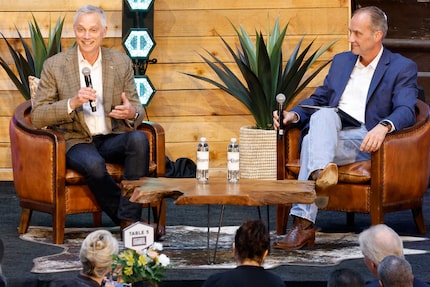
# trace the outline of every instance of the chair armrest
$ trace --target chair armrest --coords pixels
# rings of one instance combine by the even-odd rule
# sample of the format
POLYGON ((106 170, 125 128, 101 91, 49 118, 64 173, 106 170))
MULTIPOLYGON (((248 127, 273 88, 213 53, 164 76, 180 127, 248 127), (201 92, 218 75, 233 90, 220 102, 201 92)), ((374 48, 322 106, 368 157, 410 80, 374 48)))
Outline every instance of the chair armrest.
POLYGON ((301 132, 299 128, 293 126, 289 126, 289 127, 285 129, 283 137, 277 137, 277 180, 286 179, 290 177, 286 172, 286 163, 296 160, 300 158, 300 138, 301 132))
POLYGON ((143 121, 138 127, 137 129, 143 131, 147 136, 149 141, 150 147, 150 161, 156 162, 156 176, 158 177, 165 176, 165 133, 163 127, 159 124, 154 122, 148 121, 143 121))
POLYGON ((387 135, 380 149, 376 152, 372 153, 371 160, 372 165, 371 170, 371 178, 372 190, 382 189, 384 193, 388 192, 393 193, 402 193, 409 197, 415 197, 419 192, 422 196, 427 189, 428 183, 428 177, 430 170, 430 128, 429 109, 428 105, 419 100, 416 113, 417 117, 416 123, 412 126, 403 130, 387 135))
POLYGON ((65 154, 66 146, 64 136, 60 133, 53 130, 45 129, 36 129, 31 123, 30 117, 31 107, 30 101, 26 101, 17 107, 11 120, 9 128, 11 145, 12 163, 15 189, 20 198, 21 203, 26 200, 33 200, 50 204, 57 200, 58 195, 57 190, 64 190, 66 165, 65 160, 65 154))

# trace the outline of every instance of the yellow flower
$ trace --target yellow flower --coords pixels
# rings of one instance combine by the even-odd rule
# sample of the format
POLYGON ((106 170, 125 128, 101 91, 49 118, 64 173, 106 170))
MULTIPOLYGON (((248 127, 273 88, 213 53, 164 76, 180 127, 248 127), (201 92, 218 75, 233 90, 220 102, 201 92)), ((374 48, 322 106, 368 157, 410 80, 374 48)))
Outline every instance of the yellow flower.
POLYGON ((130 266, 134 265, 135 259, 134 261, 134 256, 133 252, 129 252, 132 250, 126 250, 128 251, 123 253, 124 257, 123 260, 125 260, 127 265, 130 266))
POLYGON ((139 255, 138 262, 137 262, 139 266, 145 266, 148 262, 147 258, 145 256, 141 255, 139 255))
POLYGON ((170 259, 164 254, 159 254, 156 250, 162 250, 162 244, 156 249, 150 248, 136 251, 132 249, 124 250, 118 254, 113 254, 113 260, 112 267, 118 275, 120 280, 126 283, 130 283, 142 281, 160 282, 165 269, 170 265, 170 259))
POLYGON ((133 274, 133 270, 132 266, 128 266, 124 268, 123 269, 123 273, 128 276, 132 275, 133 274))

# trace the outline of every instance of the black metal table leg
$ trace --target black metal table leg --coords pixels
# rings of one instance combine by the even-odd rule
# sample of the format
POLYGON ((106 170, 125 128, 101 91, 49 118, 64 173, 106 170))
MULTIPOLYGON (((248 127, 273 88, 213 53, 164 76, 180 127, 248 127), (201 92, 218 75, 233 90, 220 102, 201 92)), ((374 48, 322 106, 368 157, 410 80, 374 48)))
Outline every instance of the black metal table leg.
POLYGON ((210 244, 210 205, 208 205, 208 209, 207 236, 207 252, 208 264, 215 264, 216 262, 216 256, 219 242, 220 232, 222 225, 223 217, 224 215, 225 205, 222 205, 221 210, 221 212, 219 218, 218 227, 215 245, 213 256, 213 259, 211 259, 210 244))

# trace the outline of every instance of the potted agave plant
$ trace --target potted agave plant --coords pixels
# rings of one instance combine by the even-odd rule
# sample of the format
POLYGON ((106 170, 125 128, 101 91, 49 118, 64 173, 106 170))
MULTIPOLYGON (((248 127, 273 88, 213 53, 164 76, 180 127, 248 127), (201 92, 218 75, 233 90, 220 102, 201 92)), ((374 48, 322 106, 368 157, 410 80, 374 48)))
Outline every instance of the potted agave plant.
POLYGON ((336 41, 331 42, 324 47, 315 51, 310 51, 314 41, 302 49, 303 36, 299 41, 284 66, 282 48, 287 30, 288 24, 281 30, 278 17, 275 22, 272 31, 269 30, 265 41, 262 32, 256 32, 255 41, 251 38, 242 25, 238 28, 232 24, 238 37, 240 45, 235 52, 222 36, 219 36, 236 63, 241 77, 238 76, 217 57, 208 52, 210 57, 201 56, 204 61, 217 75, 219 81, 204 76, 186 73, 190 76, 209 83, 228 93, 244 104, 252 115, 256 123, 255 127, 243 127, 240 131, 240 163, 241 177, 268 179, 276 179, 276 134, 273 130, 272 113, 277 107, 276 95, 281 94, 285 95, 284 106, 289 104, 332 60, 321 62, 311 73, 310 68, 323 53, 333 46, 336 41))
POLYGON ((61 41, 61 37, 64 20, 59 18, 58 19, 52 33, 51 30, 51 25, 49 25, 49 36, 46 43, 34 15, 33 16, 33 22, 29 24, 32 48, 31 49, 18 30, 17 31, 21 45, 25 53, 25 57, 19 50, 14 48, 10 42, 6 38, 3 33, 0 33, 7 45, 11 56, 15 64, 17 72, 15 73, 6 60, 0 56, 0 64, 7 73, 9 77, 26 100, 31 99, 31 91, 32 81, 34 82, 34 86, 37 86, 37 81, 40 76, 43 66, 45 60, 55 54, 61 52, 62 48, 61 41))

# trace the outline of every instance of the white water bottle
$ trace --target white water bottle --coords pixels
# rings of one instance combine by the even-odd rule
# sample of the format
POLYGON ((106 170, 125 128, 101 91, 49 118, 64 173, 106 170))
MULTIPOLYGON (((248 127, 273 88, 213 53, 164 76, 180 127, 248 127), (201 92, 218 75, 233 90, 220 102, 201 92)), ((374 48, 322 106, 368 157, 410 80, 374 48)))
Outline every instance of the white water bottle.
POLYGON ((208 181, 209 161, 209 147, 206 141, 206 137, 201 137, 199 143, 197 147, 197 164, 196 177, 198 181, 204 183, 208 181))
POLYGON ((227 173, 228 181, 232 183, 237 183, 240 177, 239 168, 239 146, 236 141, 236 138, 231 138, 231 142, 228 146, 227 157, 227 173))

